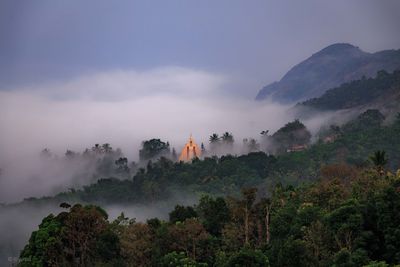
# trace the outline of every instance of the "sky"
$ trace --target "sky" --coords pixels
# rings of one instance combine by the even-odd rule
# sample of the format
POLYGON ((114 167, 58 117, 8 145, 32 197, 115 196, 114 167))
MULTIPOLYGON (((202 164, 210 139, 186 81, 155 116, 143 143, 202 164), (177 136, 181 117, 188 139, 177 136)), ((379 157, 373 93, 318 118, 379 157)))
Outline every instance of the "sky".
POLYGON ((187 1, 183 0, 155 1, 123 1, 93 0, 83 1, 43 0, 39 1, 23 0, 2 0, 0 6, 0 90, 17 90, 23 86, 39 85, 50 82, 68 81, 77 77, 103 72, 122 70, 146 71, 169 66, 175 66, 229 76, 231 82, 226 89, 231 93, 253 98, 261 87, 280 78, 293 66, 328 45, 339 42, 351 43, 368 52, 400 48, 400 0, 339 0, 331 1, 309 0, 296 1, 282 0, 218 0, 187 1))

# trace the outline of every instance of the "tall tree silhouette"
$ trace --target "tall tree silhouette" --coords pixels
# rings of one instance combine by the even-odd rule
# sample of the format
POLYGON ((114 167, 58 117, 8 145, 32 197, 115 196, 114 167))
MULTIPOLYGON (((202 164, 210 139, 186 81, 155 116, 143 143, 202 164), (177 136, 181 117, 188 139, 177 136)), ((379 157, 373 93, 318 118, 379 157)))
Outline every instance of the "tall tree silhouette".
POLYGON ((376 150, 372 156, 370 156, 370 159, 375 166, 376 170, 381 174, 383 174, 385 165, 388 163, 388 159, 384 150, 378 150, 377 152, 376 150))

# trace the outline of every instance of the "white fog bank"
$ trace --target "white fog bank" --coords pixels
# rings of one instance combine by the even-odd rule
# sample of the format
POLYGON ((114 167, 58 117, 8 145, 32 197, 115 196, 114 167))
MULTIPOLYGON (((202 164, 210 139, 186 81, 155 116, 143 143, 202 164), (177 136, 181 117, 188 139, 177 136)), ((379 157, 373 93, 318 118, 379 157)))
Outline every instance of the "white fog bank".
MULTIPOLYGON (((38 197, 62 191, 70 187, 82 184, 65 177, 66 170, 44 170, 36 159, 42 149, 47 148, 62 157, 67 149, 79 152, 96 144, 110 143, 113 148, 120 148, 130 161, 138 159, 138 151, 143 140, 155 138, 170 142, 172 148, 179 152, 191 133, 198 144, 204 143, 207 148, 209 136, 214 133, 232 132, 237 144, 241 144, 243 138, 258 138, 262 130, 273 132, 292 119, 294 115, 287 111, 291 106, 268 102, 256 102, 252 99, 241 99, 228 90, 234 80, 225 75, 213 74, 202 71, 176 67, 166 67, 143 72, 131 71, 116 71, 91 75, 64 82, 50 83, 0 92, 0 167, 2 171, 0 178, 0 202, 9 202, 18 201, 26 197, 38 197)), ((317 129, 324 118, 310 121, 308 126, 317 129)))

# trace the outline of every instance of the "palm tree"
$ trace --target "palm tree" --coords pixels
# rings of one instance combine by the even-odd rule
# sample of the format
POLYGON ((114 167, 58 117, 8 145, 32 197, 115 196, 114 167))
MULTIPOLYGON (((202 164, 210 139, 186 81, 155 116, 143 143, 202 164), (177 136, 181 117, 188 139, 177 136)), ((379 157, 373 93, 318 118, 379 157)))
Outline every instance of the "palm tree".
POLYGON ((102 150, 106 153, 110 153, 112 150, 112 146, 111 148, 110 144, 106 143, 102 145, 102 150))
POLYGON ((100 154, 102 150, 99 144, 95 144, 95 145, 96 146, 92 147, 92 151, 96 154, 100 154))
POLYGON ((210 136, 209 141, 211 143, 217 143, 220 139, 221 138, 217 135, 219 134, 214 133, 210 136))
POLYGON ((234 139, 232 134, 228 132, 226 132, 222 135, 222 139, 224 143, 231 144, 234 142, 234 139))
POLYGON ((248 145, 249 152, 254 152, 259 150, 260 146, 257 141, 253 138, 250 138, 248 145))
POLYGON ((384 150, 378 150, 377 152, 376 150, 372 156, 370 156, 370 159, 375 166, 377 170, 380 174, 383 174, 384 172, 384 166, 388 163, 388 159, 384 150))

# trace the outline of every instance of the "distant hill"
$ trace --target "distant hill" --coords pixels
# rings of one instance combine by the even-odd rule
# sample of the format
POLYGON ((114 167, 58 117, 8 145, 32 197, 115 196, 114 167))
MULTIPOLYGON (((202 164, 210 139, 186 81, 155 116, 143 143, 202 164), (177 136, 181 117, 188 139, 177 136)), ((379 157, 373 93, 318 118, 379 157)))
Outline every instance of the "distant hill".
POLYGON ((358 108, 362 107, 392 110, 400 110, 400 69, 391 74, 384 71, 379 71, 376 76, 376 78, 368 78, 363 77, 362 79, 343 84, 340 86, 326 91, 321 97, 310 99, 299 104, 297 107, 307 107, 319 110, 334 110, 358 108))
POLYGON ((262 88, 258 94, 255 100, 261 100, 269 98, 276 101, 283 102, 291 102, 300 101, 321 96, 327 90, 339 86, 344 83, 359 79, 364 76, 367 78, 374 77, 379 70, 385 70, 392 73, 395 69, 400 69, 400 50, 389 50, 373 53, 368 53, 350 44, 341 43, 331 45, 314 54, 309 58, 294 67, 288 72, 284 76, 279 82, 275 82, 262 88))

